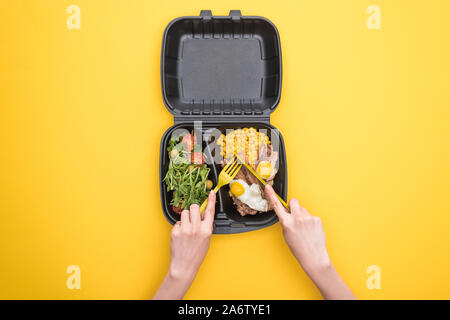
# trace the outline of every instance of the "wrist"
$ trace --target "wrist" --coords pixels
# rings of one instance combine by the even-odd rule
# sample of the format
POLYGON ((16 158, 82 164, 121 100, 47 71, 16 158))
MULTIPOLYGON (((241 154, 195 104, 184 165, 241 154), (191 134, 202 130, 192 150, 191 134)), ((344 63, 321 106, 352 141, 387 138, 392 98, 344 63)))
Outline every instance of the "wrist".
POLYGON ((314 269, 313 271, 307 272, 312 281, 313 281, 325 299, 337 299, 341 300, 354 299, 356 298, 340 277, 338 273, 329 259, 325 261, 314 269))
POLYGON ((195 273, 194 275, 184 272, 179 272, 183 269, 176 268, 171 264, 163 282, 154 297, 155 300, 168 300, 166 299, 175 300, 182 299, 186 293, 195 278, 195 273))
POLYGON ((174 264, 171 263, 169 269, 168 273, 168 277, 172 280, 178 282, 192 282, 195 277, 197 272, 193 270, 187 270, 189 269, 179 267, 174 264))
POLYGON ((334 267, 331 262, 331 261, 328 256, 324 256, 323 258, 319 259, 312 264, 308 265, 307 264, 304 268, 305 271, 310 277, 319 276, 329 273, 331 271, 333 271, 334 267))

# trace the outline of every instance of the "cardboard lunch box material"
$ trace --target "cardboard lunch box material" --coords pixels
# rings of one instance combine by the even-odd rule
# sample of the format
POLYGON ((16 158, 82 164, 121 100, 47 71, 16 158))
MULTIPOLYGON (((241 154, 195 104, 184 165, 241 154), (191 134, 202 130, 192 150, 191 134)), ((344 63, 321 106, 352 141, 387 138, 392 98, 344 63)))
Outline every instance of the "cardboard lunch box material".
MULTIPOLYGON (((281 95, 282 67, 280 39, 275 25, 266 18, 255 16, 242 16, 240 10, 231 10, 229 16, 213 16, 210 10, 202 10, 199 16, 188 16, 176 18, 169 23, 163 34, 161 62, 161 78, 163 99, 166 107, 174 116, 174 125, 165 132, 162 138, 160 148, 160 190, 163 213, 172 225, 181 218, 174 212, 170 203, 172 196, 167 190, 163 180, 169 165, 167 146, 173 132, 181 129, 194 130, 203 138, 201 144, 208 160, 213 158, 209 136, 212 129, 217 129, 226 135, 226 130, 253 127, 266 133, 279 152, 278 169, 273 186, 276 192, 285 200, 287 193, 287 171, 285 147, 281 133, 270 123, 270 115, 279 103, 281 95)), ((238 213, 229 194, 229 186, 224 186, 218 191, 213 233, 220 234, 230 234, 256 230, 272 225, 278 221, 276 214, 272 211, 243 216, 238 213)), ((217 163, 207 163, 211 170, 209 177, 215 185, 222 167, 217 163)))

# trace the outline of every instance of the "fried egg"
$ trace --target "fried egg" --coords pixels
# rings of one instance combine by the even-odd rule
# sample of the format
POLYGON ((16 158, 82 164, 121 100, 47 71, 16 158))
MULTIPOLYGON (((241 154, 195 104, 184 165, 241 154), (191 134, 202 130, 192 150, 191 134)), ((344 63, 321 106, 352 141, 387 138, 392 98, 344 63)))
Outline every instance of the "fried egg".
POLYGON ((261 195, 261 190, 257 184, 253 184, 249 186, 245 181, 240 179, 230 181, 230 191, 235 197, 248 206, 253 209, 264 212, 268 211, 268 204, 267 200, 263 199, 261 195))
POLYGON ((261 161, 257 166, 256 170, 259 175, 263 178, 267 180, 271 180, 274 176, 276 172, 273 167, 272 163, 269 161, 261 161))

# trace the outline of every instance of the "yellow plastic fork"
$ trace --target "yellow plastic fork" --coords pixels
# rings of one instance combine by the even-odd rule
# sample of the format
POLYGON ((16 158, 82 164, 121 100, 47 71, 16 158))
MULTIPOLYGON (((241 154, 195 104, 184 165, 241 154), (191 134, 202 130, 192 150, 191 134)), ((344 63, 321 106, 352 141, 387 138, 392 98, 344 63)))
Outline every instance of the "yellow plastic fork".
MULTIPOLYGON (((235 157, 232 162, 227 163, 225 166, 221 171, 218 178, 218 183, 214 190, 215 193, 223 186, 230 183, 234 178, 241 168, 242 164, 238 163, 237 159, 235 157)), ((201 206, 200 207, 200 213, 204 213, 203 212, 206 208, 208 199, 205 199, 201 206)))
MULTIPOLYGON (((260 177, 258 173, 254 171, 252 167, 249 165, 236 154, 237 159, 246 166, 246 168, 262 183, 265 187, 267 183, 262 177, 260 177)), ((284 206, 286 209, 290 210, 290 209, 287 203, 275 192, 274 192, 277 197, 284 206)))

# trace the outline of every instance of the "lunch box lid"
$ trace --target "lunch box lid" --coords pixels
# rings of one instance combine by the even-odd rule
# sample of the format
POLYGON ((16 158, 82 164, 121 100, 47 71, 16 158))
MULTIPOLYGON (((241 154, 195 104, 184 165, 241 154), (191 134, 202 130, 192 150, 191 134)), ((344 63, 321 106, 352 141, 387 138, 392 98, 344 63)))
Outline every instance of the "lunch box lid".
POLYGON ((228 16, 213 16, 210 10, 202 10, 199 16, 187 16, 177 18, 170 22, 164 31, 162 47, 161 70, 162 93, 165 106, 174 115, 175 123, 197 120, 221 122, 235 121, 237 117, 241 121, 270 122, 270 115, 279 103, 281 95, 282 69, 280 38, 277 29, 273 23, 264 17, 252 16, 242 16, 240 10, 231 10, 228 16))

